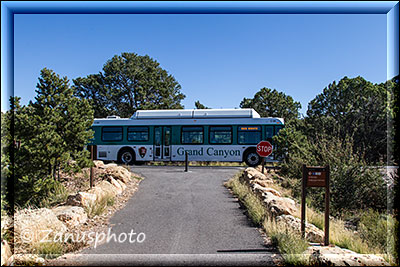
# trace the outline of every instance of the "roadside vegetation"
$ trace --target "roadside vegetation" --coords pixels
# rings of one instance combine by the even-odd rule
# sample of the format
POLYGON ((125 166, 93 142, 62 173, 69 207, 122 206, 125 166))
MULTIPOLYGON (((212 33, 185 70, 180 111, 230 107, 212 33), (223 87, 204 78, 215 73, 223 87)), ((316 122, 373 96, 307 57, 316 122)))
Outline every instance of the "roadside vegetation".
MULTIPOLYGON (((345 228, 345 221, 339 218, 334 218, 330 220, 330 243, 362 254, 381 254, 389 263, 394 264, 397 258, 397 253, 394 248, 395 237, 394 234, 394 225, 395 221, 393 217, 385 217, 373 210, 365 212, 361 212, 362 218, 359 224, 358 231, 345 228)), ((255 195, 247 185, 241 182, 239 178, 243 172, 238 173, 224 185, 231 190, 246 209, 248 215, 254 224, 262 228, 267 234, 271 238, 272 244, 278 248, 284 259, 286 264, 299 266, 308 264, 308 260, 303 252, 309 247, 308 242, 301 238, 300 234, 294 231, 282 224, 277 223, 267 211, 260 199, 255 195)), ((307 218, 307 222, 313 224, 324 231, 324 214, 308 206, 306 214, 307 218)), ((286 192, 290 197, 290 193, 278 184, 275 183, 270 186, 280 192, 286 192)), ((295 216, 300 218, 300 209, 295 216)))
POLYGON ((293 265, 305 265, 308 263, 306 258, 301 254, 308 248, 308 243, 304 240, 303 240, 299 234, 294 232, 290 229, 276 223, 268 213, 260 199, 252 192, 248 186, 240 182, 239 177, 243 174, 240 172, 227 182, 226 182, 225 186, 230 189, 236 195, 238 199, 245 207, 248 215, 254 224, 263 229, 271 240, 273 245, 274 245, 278 248, 284 259, 286 264, 293 265))

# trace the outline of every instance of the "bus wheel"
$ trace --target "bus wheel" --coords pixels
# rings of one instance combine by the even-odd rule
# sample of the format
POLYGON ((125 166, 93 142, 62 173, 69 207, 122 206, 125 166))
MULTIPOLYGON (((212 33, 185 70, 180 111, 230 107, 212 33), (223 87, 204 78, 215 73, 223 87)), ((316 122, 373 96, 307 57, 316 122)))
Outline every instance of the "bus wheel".
POLYGON ((260 164, 261 162, 261 158, 257 153, 256 151, 249 151, 245 156, 245 162, 248 166, 253 167, 254 167, 260 164))
POLYGON ((134 164, 135 160, 134 151, 131 149, 122 149, 119 153, 118 161, 123 164, 132 165, 134 164))

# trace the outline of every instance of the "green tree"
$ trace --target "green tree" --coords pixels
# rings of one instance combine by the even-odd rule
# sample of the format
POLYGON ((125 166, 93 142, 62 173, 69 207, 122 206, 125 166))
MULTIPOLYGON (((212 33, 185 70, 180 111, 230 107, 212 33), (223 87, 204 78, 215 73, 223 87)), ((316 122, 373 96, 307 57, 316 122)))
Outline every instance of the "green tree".
POLYGON ((288 121, 299 118, 299 110, 301 107, 301 103, 294 101, 292 97, 287 95, 282 92, 279 92, 275 89, 272 90, 264 87, 259 91, 255 94, 253 98, 245 98, 241 101, 240 106, 242 108, 252 108, 256 110, 262 117, 280 117, 285 119, 285 121, 288 121))
POLYGON ((336 84, 335 81, 327 87, 309 103, 306 120, 309 127, 309 133, 311 136, 319 132, 330 133, 328 134, 337 133, 342 140, 347 136, 352 136, 354 141, 354 152, 371 164, 377 162, 387 160, 387 120, 393 118, 393 111, 388 102, 388 97, 390 97, 390 91, 387 84, 373 84, 360 77, 352 78, 345 77, 336 84))
POLYGON ((122 53, 120 56, 116 55, 112 59, 107 61, 103 68, 103 72, 83 78, 73 80, 76 91, 76 95, 89 100, 95 112, 95 117, 103 117, 109 115, 118 115, 122 117, 130 117, 136 110, 143 109, 176 109, 183 108, 181 101, 185 96, 180 92, 181 87, 174 77, 165 70, 161 68, 159 63, 148 56, 140 56, 134 53, 122 53))
POLYGON ((21 106, 18 97, 14 98, 12 108, 9 112, 14 116, 14 138, 21 141, 21 148, 15 152, 15 165, 13 174, 15 187, 15 200, 17 204, 22 205, 33 204, 38 205, 42 199, 49 195, 54 188, 59 186, 56 180, 58 170, 69 166, 68 160, 72 159, 76 161, 78 167, 90 166, 89 152, 83 149, 93 134, 89 129, 93 122, 93 112, 87 100, 77 98, 73 96, 73 92, 66 77, 61 78, 51 70, 45 68, 41 72, 36 92, 35 102, 31 102, 26 106, 21 106))
POLYGON ((199 102, 201 101, 196 101, 195 104, 195 108, 198 109, 210 109, 199 102))

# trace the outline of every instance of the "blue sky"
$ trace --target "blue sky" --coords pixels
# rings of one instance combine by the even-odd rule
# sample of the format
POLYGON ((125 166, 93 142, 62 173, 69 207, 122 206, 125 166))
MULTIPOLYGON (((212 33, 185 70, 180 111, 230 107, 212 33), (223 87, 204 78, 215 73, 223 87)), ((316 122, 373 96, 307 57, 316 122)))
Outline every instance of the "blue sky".
POLYGON ((197 15, 185 14, 153 15, 143 14, 121 15, 44 15, 16 14, 14 27, 15 95, 22 97, 22 104, 26 104, 35 97, 35 89, 41 69, 46 66, 62 76, 67 76, 70 80, 100 72, 107 60, 124 52, 134 52, 140 55, 148 55, 159 62, 163 68, 173 75, 180 84, 186 97, 182 102, 186 108, 194 108, 194 102, 198 100, 205 105, 214 108, 236 108, 244 97, 251 97, 263 87, 275 89, 291 96, 302 105, 301 112, 305 114, 308 102, 321 92, 328 84, 345 76, 354 77, 359 75, 372 82, 377 83, 386 81, 386 15, 282 15, 278 14, 262 15, 197 15))

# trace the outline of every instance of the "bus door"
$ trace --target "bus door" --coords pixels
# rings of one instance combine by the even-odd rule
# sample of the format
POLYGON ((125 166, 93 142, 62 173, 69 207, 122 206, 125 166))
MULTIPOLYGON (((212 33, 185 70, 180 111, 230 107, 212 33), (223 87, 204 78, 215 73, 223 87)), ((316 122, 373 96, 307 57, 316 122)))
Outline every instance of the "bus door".
POLYGON ((167 126, 157 126, 159 127, 155 127, 154 142, 154 160, 170 160, 171 158, 171 127, 167 126))

